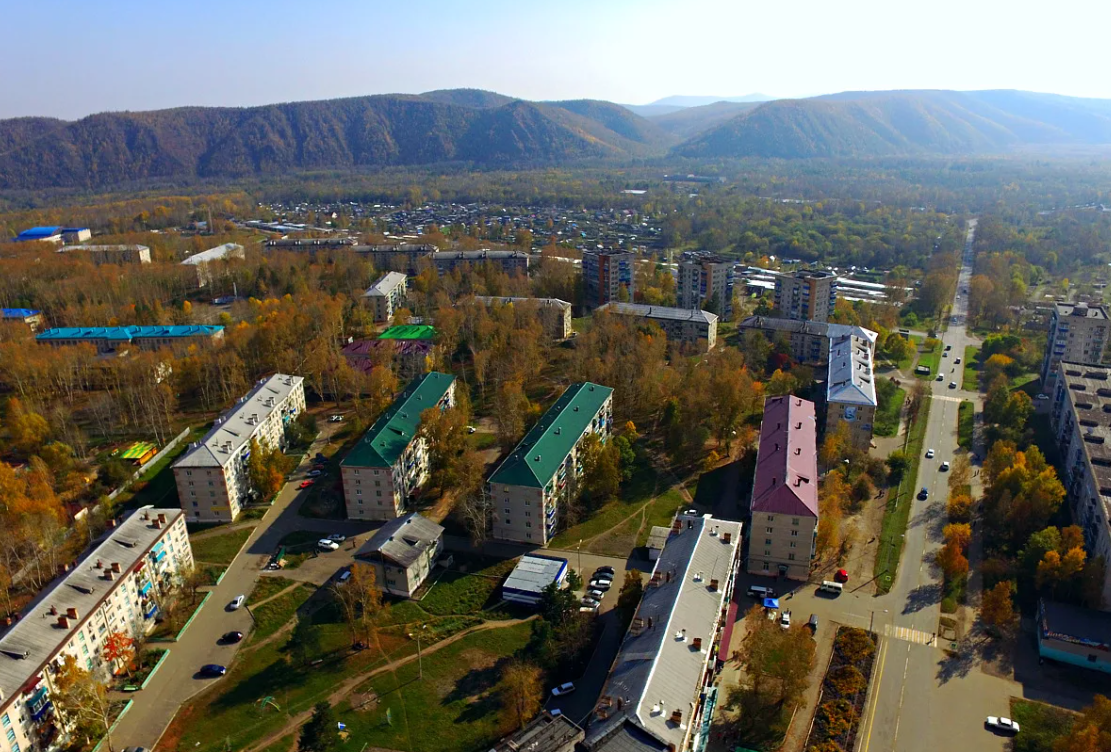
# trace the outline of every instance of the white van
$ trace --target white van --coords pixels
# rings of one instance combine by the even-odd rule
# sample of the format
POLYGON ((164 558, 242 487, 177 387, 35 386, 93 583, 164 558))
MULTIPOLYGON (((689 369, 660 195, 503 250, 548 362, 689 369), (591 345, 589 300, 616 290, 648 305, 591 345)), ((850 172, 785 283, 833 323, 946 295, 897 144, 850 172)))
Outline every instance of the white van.
POLYGON ((758 599, 771 598, 775 598, 776 594, 773 589, 761 586, 754 585, 749 587, 747 593, 749 597, 758 599))
POLYGON ((843 590, 843 584, 832 581, 823 581, 819 587, 819 591, 830 593, 836 595, 840 595, 843 590))

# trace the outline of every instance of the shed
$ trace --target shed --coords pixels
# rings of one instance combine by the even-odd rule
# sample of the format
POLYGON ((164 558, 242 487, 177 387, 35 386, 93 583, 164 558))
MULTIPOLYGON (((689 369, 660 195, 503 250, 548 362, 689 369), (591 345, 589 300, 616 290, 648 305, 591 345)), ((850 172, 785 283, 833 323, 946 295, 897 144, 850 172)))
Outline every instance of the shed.
POLYGON ((656 561, 659 557, 667 541, 671 528, 667 526, 653 526, 649 535, 646 546, 649 561, 656 561))
POLYGON ((564 559, 532 554, 523 555, 503 585, 502 592, 503 598, 508 601, 533 606, 539 603, 543 590, 553 582, 561 586, 565 582, 568 570, 568 562, 564 559))

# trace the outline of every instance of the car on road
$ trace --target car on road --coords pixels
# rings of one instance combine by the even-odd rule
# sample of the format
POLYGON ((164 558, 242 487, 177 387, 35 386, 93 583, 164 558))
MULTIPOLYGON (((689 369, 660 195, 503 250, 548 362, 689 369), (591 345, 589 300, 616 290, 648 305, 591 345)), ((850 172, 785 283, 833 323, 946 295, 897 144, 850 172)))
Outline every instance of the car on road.
POLYGON ((1008 718, 1002 717, 988 716, 985 722, 985 726, 989 729, 1013 735, 1019 733, 1020 727, 1018 723, 1008 718))
POLYGON ((936 378, 936 381, 944 381, 944 377, 943 374, 938 374, 936 378))
POLYGON ((612 578, 615 574, 615 569, 610 566, 604 566, 597 568, 594 574, 596 578, 600 576, 607 575, 612 578))
POLYGON ((948 386, 949 389, 956 389, 957 385, 955 381, 951 381, 948 386))
POLYGON ((589 582, 589 587, 592 589, 596 589, 604 591, 608 591, 612 586, 612 581, 601 579, 594 579, 589 582))
POLYGON ((333 551, 338 550, 340 546, 338 543, 327 538, 318 540, 317 547, 323 551, 333 551))
POLYGON ((467 426, 466 429, 468 434, 475 434, 477 430, 474 426, 467 426))
POLYGON ((959 357, 957 357, 954 362, 956 364, 961 364, 961 358, 959 357))
POLYGON ((328 417, 329 422, 334 423, 342 422, 344 420, 344 416, 339 414, 334 414, 328 417))
POLYGON ((221 677, 225 675, 227 670, 226 667, 218 664, 205 664, 200 669, 199 673, 205 677, 221 677))
POLYGON ((303 481, 299 485, 299 489, 305 489, 313 485, 314 481, 312 479, 308 479, 303 481))
POLYGON ((1049 396, 1048 395, 1043 393, 1040 393, 1036 395, 1036 399, 1039 400, 1048 400, 1049 396))
POLYGON ((245 595, 238 595, 227 605, 227 610, 232 611, 238 610, 242 606, 245 601, 245 595))
POLYGON ((929 493, 927 488, 923 487, 920 491, 917 498, 920 500, 927 500, 929 493))
POLYGON ((934 457, 935 453, 933 448, 928 448, 925 456, 927 459, 931 459, 934 457))
POLYGON ((817 614, 812 614, 808 622, 807 626, 812 632, 812 634, 816 634, 819 626, 819 620, 817 614))
POLYGON ((345 584, 349 580, 352 575, 351 569, 347 568, 342 571, 338 576, 337 581, 340 585, 345 584))
POLYGON ((943 352, 942 355, 942 357, 947 358, 948 356, 948 352, 943 352))
POLYGON ((948 471, 950 468, 950 463, 947 461, 941 463, 940 468, 941 471, 948 471))
POLYGON ((346 536, 342 534, 337 533, 328 535, 328 539, 334 541, 338 543, 342 543, 346 541, 346 536))
POLYGON ((574 692, 576 688, 573 682, 566 682, 552 689, 551 694, 554 697, 560 697, 574 692))
POLYGON ((586 595, 599 601, 603 599, 605 595, 605 591, 595 588, 592 588, 587 591, 586 595))
POLYGON ((306 474, 308 478, 315 478, 323 475, 323 470, 319 468, 314 468, 306 474))
POLYGON ((222 635, 219 641, 224 644, 232 644, 240 642, 243 637, 243 633, 238 631, 231 631, 222 635))
POLYGON ((782 629, 787 629, 790 627, 791 621, 791 612, 788 610, 783 610, 780 617, 779 623, 782 629))

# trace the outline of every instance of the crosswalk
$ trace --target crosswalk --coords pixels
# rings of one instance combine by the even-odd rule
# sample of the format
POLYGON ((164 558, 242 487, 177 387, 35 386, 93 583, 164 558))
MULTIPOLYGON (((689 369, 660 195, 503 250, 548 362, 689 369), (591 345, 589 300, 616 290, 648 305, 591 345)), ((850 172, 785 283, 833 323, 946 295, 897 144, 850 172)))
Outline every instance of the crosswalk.
POLYGON ((963 401, 965 401, 958 397, 953 397, 946 395, 935 395, 932 399, 936 400, 940 400, 954 402, 958 403, 963 401))
POLYGON ((898 626, 890 624, 886 624, 884 630, 885 636, 927 646, 936 644, 936 635, 929 632, 925 632, 911 628, 898 626))

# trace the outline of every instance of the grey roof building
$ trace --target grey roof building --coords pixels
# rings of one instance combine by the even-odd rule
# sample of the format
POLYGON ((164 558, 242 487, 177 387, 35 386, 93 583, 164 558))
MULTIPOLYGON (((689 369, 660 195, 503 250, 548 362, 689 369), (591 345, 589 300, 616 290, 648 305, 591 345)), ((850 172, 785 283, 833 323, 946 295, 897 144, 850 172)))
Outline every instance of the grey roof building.
POLYGON ((562 584, 566 577, 569 563, 564 559, 533 554, 527 554, 522 557, 503 584, 502 592, 505 600, 526 605, 537 605, 544 589, 553 583, 562 584))
POLYGON ((407 291, 407 276, 399 272, 390 271, 383 275, 365 291, 362 297, 374 311, 374 320, 381 323, 390 321, 397 310, 402 307, 407 291))
POLYGON ((781 336, 789 342, 793 358, 803 363, 818 364, 825 363, 829 353, 830 340, 847 335, 852 335, 868 341, 870 348, 874 351, 878 336, 876 332, 859 326, 836 324, 824 322, 761 316, 749 316, 739 323, 740 330, 759 331, 770 341, 774 343, 781 336))
POLYGON ((601 306, 598 310, 604 310, 614 315, 654 322, 664 331, 669 340, 705 351, 712 349, 716 343, 717 329, 719 317, 707 311, 619 302, 611 302, 601 306))
POLYGON ((355 554, 355 558, 375 566, 378 586, 385 591, 408 598, 424 583, 443 547, 443 527, 416 512, 389 521, 375 532, 355 554))
POLYGON ((553 715, 543 711, 523 728, 500 741, 490 752, 573 752, 575 745, 584 738, 584 730, 564 715, 553 715))

